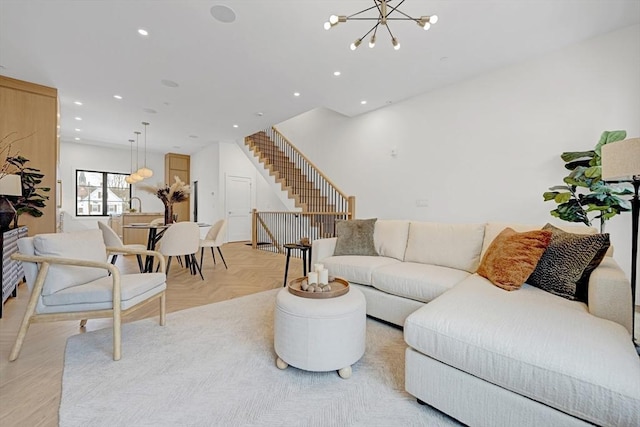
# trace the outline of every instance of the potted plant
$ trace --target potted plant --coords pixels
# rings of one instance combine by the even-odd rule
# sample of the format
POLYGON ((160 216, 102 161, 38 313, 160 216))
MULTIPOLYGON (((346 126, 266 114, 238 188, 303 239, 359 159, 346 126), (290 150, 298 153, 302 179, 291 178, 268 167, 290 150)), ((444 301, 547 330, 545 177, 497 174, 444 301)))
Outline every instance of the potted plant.
POLYGON ((44 214, 40 209, 45 207, 49 196, 43 193, 49 192, 51 188, 40 186, 44 176, 39 169, 32 168, 25 165, 30 161, 23 156, 19 156, 7 157, 6 161, 16 169, 15 173, 21 176, 22 192, 22 196, 6 196, 16 209, 16 213, 14 225, 17 226, 18 218, 20 215, 25 213, 35 217, 40 217, 44 214))
POLYGON ((566 162, 565 166, 570 172, 563 180, 565 184, 552 187, 543 194, 544 201, 554 201, 559 205, 549 213, 553 216, 571 222, 582 222, 590 227, 595 219, 600 219, 600 232, 604 232, 606 221, 618 214, 631 209, 630 201, 620 197, 633 193, 627 186, 623 185, 606 183, 601 178, 601 147, 609 143, 626 139, 626 130, 617 131, 604 131, 594 149, 589 151, 575 152, 564 152, 561 156, 562 160, 566 162))

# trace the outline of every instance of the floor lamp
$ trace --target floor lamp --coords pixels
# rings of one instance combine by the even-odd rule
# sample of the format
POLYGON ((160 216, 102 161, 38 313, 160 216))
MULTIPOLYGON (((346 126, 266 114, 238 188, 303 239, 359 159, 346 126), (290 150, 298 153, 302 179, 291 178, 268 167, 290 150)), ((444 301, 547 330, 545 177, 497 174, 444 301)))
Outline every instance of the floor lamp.
POLYGON ((602 146, 601 154, 602 166, 602 179, 608 182, 631 182, 634 188, 634 195, 632 201, 632 230, 631 273, 632 308, 632 340, 640 356, 640 347, 638 343, 635 339, 635 303, 637 279, 638 237, 638 226, 640 211, 640 201, 639 197, 640 181, 640 138, 633 138, 608 144, 602 146))

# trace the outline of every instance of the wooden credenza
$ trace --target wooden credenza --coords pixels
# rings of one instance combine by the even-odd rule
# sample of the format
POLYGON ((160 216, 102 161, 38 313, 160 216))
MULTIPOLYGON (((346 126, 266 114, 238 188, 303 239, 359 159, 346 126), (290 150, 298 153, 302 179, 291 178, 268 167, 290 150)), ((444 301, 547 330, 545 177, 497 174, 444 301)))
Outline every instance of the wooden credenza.
POLYGON ((18 251, 17 240, 28 235, 28 228, 25 226, 20 226, 0 233, 0 246, 2 249, 2 267, 0 271, 2 286, 1 292, 2 296, 2 305, 0 305, 0 318, 2 317, 4 304, 10 296, 16 297, 18 284, 24 279, 24 273, 21 262, 12 260, 11 255, 18 251))

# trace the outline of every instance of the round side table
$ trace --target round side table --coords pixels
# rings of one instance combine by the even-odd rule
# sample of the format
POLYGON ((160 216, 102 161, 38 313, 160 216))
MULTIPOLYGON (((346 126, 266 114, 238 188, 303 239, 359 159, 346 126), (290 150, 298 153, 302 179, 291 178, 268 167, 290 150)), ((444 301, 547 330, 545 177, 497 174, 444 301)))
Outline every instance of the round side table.
POLYGON ((281 369, 286 369, 290 365, 303 370, 319 372, 337 370, 341 378, 350 378, 352 371, 351 365, 355 364, 364 354, 366 334, 366 303, 364 295, 357 289, 352 288, 344 295, 335 298, 315 299, 295 296, 285 288, 278 293, 276 300, 274 332, 274 344, 277 357, 276 365, 281 369))

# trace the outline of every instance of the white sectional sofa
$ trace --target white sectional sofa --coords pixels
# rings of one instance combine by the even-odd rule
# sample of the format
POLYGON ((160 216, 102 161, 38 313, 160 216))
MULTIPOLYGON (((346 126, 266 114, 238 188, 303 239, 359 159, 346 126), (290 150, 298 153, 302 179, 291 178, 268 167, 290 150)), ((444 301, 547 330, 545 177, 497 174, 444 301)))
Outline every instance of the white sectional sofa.
MULTIPOLYGON (((403 327, 407 346, 405 388, 420 401, 428 404, 471 426, 566 426, 581 425, 640 426, 640 361, 631 342, 631 294, 628 280, 611 256, 607 256, 589 277, 588 304, 559 297, 526 283, 519 290, 507 292, 476 273, 482 257, 495 237, 507 226, 519 231, 536 229, 541 226, 499 223, 477 224, 448 224, 391 220, 377 220, 374 231, 374 246, 379 256, 333 255, 337 238, 313 241, 312 263, 322 262, 332 275, 345 278, 366 295, 368 315, 403 327)), ((561 227, 570 232, 596 232, 585 227, 561 227)))

